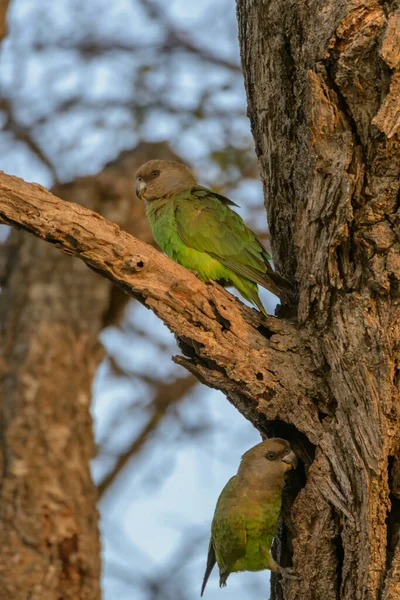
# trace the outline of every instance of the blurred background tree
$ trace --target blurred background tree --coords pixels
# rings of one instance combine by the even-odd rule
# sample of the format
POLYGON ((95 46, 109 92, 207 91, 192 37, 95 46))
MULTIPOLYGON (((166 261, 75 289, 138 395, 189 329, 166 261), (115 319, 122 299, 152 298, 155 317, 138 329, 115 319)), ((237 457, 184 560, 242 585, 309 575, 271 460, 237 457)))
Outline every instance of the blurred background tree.
MULTIPOLYGON (((296 471, 295 508, 276 536, 277 559, 292 562, 302 581, 282 586, 271 576, 272 597, 336 599, 362 597, 398 599, 400 582, 399 503, 399 179, 399 1, 385 3, 326 0, 305 3, 237 1, 240 43, 251 124, 259 158, 277 265, 297 284, 298 312, 296 325, 270 318, 270 329, 256 332, 261 355, 269 357, 264 372, 241 371, 241 358, 223 363, 222 345, 211 336, 206 352, 192 337, 193 361, 180 360, 201 377, 227 391, 232 402, 263 431, 289 438, 308 469, 296 471), (246 402, 236 388, 239 378, 246 402)), ((1 500, 0 505, 0 600, 99 600, 99 559, 95 497, 100 493, 104 565, 103 586, 106 598, 197 598, 203 571, 211 516, 219 490, 236 468, 241 453, 260 438, 221 396, 199 387, 170 360, 175 343, 154 317, 113 290, 110 284, 31 236, 5 230, 0 259, 0 421, 1 500), (97 491, 89 475, 88 461, 94 454, 89 410, 92 381, 96 373, 93 409, 98 451, 92 467, 97 491)), ((133 196, 133 172, 149 157, 178 157, 197 170, 200 180, 233 197, 255 229, 262 231, 266 224, 245 111, 237 52, 235 18, 231 3, 119 1, 36 3, 18 0, 9 3, 9 30, 0 54, 2 168, 52 187, 57 196, 87 205, 140 238, 151 241, 142 206, 133 196)), ((37 214, 29 204, 30 195, 47 196, 39 188, 2 176, 3 223, 35 226, 37 214)), ((217 589, 215 576, 206 592, 208 598, 266 597, 268 573, 233 576, 225 593, 217 589)), ((60 241, 55 223, 46 222, 46 241, 60 241)), ((249 365, 245 336, 234 347, 249 365)), ((62 248, 70 253, 76 238, 71 234, 62 248)), ((186 309, 191 332, 201 327, 186 309)), ((273 308, 271 297, 264 300, 269 313, 273 308)), ((0 2, 0 19, 8 2, 0 2)))
MULTIPOLYGON (((118 222, 140 239, 152 241, 142 209, 133 193, 134 170, 148 158, 173 156, 194 168, 203 183, 226 193, 242 207, 242 216, 266 237, 266 221, 253 144, 246 112, 245 94, 239 60, 235 7, 231 0, 187 2, 183 0, 79 0, 12 0, 7 13, 7 34, 2 43, 0 57, 0 169, 55 189, 58 196, 87 204, 118 222)), ((151 312, 112 289, 101 310, 104 318, 97 324, 106 353, 96 373, 92 408, 98 452, 91 467, 99 491, 103 553, 103 591, 105 600, 189 599, 198 596, 205 563, 210 525, 216 497, 233 472, 243 451, 260 440, 257 431, 234 410, 221 394, 207 389, 170 360, 176 349, 174 339, 151 312)), ((265 598, 268 585, 267 573, 232 576, 227 593, 232 600, 247 596, 265 598)), ((89 285, 81 289, 86 306, 97 302, 89 285)), ((210 600, 221 597, 214 577, 206 593, 210 600)), ((52 274, 68 267, 59 262, 48 268, 49 281, 56 281, 52 274)), ((3 247, 2 267, 10 261, 10 238, 3 247)), ((42 269, 51 249, 46 245, 41 252, 42 269)), ((11 247, 23 245, 23 237, 15 234, 11 247)), ((265 296, 267 307, 273 311, 273 297, 265 296)), ((3 227, 3 241, 9 231, 3 227)), ((79 313, 79 294, 75 302, 79 313)))

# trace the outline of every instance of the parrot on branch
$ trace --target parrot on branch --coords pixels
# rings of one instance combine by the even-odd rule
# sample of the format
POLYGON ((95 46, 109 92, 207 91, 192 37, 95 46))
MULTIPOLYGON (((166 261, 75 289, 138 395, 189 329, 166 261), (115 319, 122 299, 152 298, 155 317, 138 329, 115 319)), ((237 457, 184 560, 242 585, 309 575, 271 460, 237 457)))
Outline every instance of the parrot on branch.
POLYGON ((229 207, 238 206, 225 197, 199 185, 191 172, 182 163, 166 160, 151 160, 142 165, 136 173, 135 194, 146 203, 146 212, 155 240, 166 254, 176 262, 187 268, 196 272, 202 281, 216 281, 225 286, 233 286, 246 299, 256 306, 266 317, 267 314, 259 297, 257 284, 263 286, 286 303, 287 299, 286 293, 291 291, 290 284, 270 266, 270 256, 256 235, 246 225, 240 216, 229 207))
POLYGON ((227 579, 232 572, 270 570, 281 574, 283 578, 297 579, 291 568, 282 568, 272 557, 270 551, 281 509, 282 490, 286 472, 297 466, 297 459, 288 442, 280 438, 271 438, 256 445, 243 455, 237 474, 231 478, 220 494, 212 523, 207 563, 201 590, 201 597, 216 562, 219 566, 220 587, 225 586, 227 579))

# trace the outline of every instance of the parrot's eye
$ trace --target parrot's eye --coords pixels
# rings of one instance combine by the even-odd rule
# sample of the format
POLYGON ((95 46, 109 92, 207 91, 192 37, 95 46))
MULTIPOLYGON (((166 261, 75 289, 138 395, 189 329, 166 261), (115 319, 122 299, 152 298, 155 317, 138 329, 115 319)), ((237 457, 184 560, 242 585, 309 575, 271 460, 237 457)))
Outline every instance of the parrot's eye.
POLYGON ((137 177, 137 181, 139 182, 142 181, 142 177, 138 176, 140 177, 137 177))
POLYGON ((160 171, 158 170, 154 170, 152 173, 152 177, 155 178, 159 176, 160 175, 160 171))
POLYGON ((267 455, 265 455, 268 460, 274 460, 276 457, 276 453, 272 451, 270 451, 265 454, 267 455))

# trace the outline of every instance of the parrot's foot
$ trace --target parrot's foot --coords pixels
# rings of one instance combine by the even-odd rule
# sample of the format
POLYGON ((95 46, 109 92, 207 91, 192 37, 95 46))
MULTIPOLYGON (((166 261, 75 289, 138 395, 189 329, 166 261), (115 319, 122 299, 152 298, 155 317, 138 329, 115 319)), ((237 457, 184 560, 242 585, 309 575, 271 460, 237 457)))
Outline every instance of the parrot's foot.
POLYGON ((199 275, 198 271, 191 269, 186 269, 188 270, 198 278, 201 279, 199 275))
POLYGON ((279 566, 278 571, 279 574, 281 575, 282 581, 289 580, 298 580, 299 576, 295 573, 294 569, 290 567, 284 568, 279 566))
POLYGON ((297 574, 295 573, 294 569, 290 567, 286 567, 286 568, 280 566, 277 562, 273 560, 273 561, 270 562, 270 570, 275 573, 279 573, 281 576, 281 581, 290 580, 298 580, 299 578, 297 574))

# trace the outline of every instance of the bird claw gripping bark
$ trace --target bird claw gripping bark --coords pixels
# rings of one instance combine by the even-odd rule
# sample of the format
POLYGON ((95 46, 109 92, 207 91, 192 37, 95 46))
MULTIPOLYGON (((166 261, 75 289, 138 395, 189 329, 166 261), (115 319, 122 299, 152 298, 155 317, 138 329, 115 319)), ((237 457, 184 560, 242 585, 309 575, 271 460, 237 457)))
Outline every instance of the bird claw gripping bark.
POLYGON ((277 570, 277 571, 281 576, 281 581, 283 581, 287 580, 292 581, 299 580, 299 576, 296 573, 293 568, 289 567, 285 568, 279 566, 277 570))

